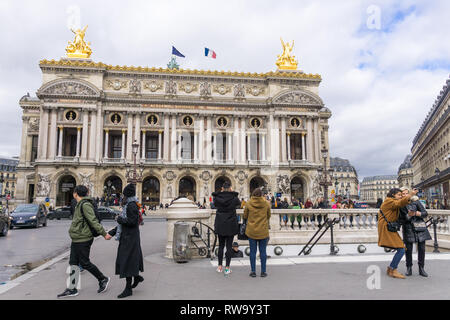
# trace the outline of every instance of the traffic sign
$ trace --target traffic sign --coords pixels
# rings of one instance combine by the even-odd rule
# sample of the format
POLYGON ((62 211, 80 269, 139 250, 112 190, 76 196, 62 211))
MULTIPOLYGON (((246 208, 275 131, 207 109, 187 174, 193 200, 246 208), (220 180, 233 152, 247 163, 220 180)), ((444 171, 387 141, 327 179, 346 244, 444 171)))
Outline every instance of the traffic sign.
POLYGON ((47 197, 45 198, 45 202, 49 202, 50 199, 47 197))

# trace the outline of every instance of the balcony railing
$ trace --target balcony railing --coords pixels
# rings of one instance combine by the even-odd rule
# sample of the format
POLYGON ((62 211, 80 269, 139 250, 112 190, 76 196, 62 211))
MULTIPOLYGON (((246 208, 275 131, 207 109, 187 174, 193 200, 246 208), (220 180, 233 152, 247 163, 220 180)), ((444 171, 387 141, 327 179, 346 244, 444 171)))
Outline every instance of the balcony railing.
POLYGON ((103 158, 103 163, 107 163, 116 164, 125 163, 125 159, 119 158, 103 158))

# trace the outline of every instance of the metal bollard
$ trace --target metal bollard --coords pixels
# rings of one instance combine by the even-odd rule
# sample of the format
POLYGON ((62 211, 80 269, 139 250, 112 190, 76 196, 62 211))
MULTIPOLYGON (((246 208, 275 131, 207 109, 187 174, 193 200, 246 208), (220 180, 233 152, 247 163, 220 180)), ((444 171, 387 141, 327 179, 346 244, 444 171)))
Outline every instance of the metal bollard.
POLYGON ((437 239, 437 226, 436 226, 438 221, 433 217, 432 219, 434 234, 434 248, 433 252, 436 253, 440 253, 439 249, 438 249, 439 247, 437 239))
POLYGON ((173 249, 172 247, 173 257, 174 261, 181 263, 186 262, 191 259, 191 253, 189 247, 191 241, 190 236, 189 224, 186 222, 177 222, 174 224, 173 239, 173 249))

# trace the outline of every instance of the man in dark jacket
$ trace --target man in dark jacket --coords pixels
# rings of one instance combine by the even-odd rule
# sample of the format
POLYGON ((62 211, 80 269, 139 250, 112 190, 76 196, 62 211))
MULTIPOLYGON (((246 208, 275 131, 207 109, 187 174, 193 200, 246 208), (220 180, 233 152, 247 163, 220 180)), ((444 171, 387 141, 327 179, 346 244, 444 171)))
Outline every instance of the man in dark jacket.
POLYGON ((243 258, 243 253, 240 249, 239 251, 239 244, 237 242, 233 242, 232 247, 232 258, 243 258))
POLYGON ((237 192, 233 192, 230 183, 225 182, 222 189, 222 192, 215 192, 212 194, 213 198, 213 203, 216 209, 216 216, 214 226, 215 233, 217 234, 219 239, 218 260, 218 272, 222 272, 223 251, 225 244, 227 248, 226 255, 226 260, 225 275, 231 272, 229 267, 230 265, 232 254, 231 255, 233 239, 238 232, 238 221, 235 209, 240 208, 240 202, 237 192))
MULTIPOLYGON (((91 228, 101 235, 108 241, 111 237, 106 232, 95 216, 94 208, 92 204, 93 200, 86 197, 88 193, 88 189, 85 186, 79 185, 74 188, 73 194, 74 198, 77 202, 74 212, 73 219, 69 230, 69 234, 72 240, 71 247, 69 264, 74 271, 77 269, 78 265, 92 274, 99 282, 99 288, 97 292, 100 293, 105 292, 111 279, 103 275, 100 271, 89 259, 90 249, 94 239, 91 228)), ((56 297, 60 298, 75 296, 79 295, 76 287, 72 288, 68 288, 61 294, 56 297)))

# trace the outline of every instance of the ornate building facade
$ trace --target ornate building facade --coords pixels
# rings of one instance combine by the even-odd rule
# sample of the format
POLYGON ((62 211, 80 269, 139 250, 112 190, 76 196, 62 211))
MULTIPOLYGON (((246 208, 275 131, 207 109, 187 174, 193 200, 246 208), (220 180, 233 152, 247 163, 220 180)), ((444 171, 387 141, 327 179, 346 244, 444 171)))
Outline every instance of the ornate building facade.
POLYGON ((411 190, 413 182, 413 172, 411 162, 411 155, 407 155, 404 160, 402 164, 400 166, 398 170, 398 178, 397 178, 399 185, 399 187, 406 187, 410 190, 411 190))
POLYGON ((424 193, 424 198, 429 201, 430 207, 437 208, 450 208, 449 198, 450 188, 450 118, 450 79, 447 79, 446 83, 440 93, 418 132, 413 141, 411 162, 413 169, 413 180, 415 187, 423 189, 424 193))
POLYGON ((358 193, 359 189, 359 182, 357 172, 355 168, 349 161, 349 160, 336 157, 337 158, 330 158, 330 165, 333 170, 333 184, 332 186, 335 191, 335 195, 344 198, 349 198, 353 200, 359 199, 358 193))
POLYGON ((137 184, 137 196, 146 204, 167 203, 179 195, 187 196, 202 203, 227 180, 242 198, 248 198, 254 188, 263 186, 267 192, 279 192, 286 196, 307 197, 315 198, 319 196, 318 169, 322 164, 321 149, 328 148, 328 121, 332 113, 325 106, 317 91, 322 77, 297 71, 283 70, 265 73, 248 73, 114 66, 83 59, 68 58, 57 61, 42 60, 39 65, 43 75, 43 82, 37 93, 37 98, 23 97, 19 103, 23 111, 22 142, 18 176, 17 198, 23 202, 42 201, 47 198, 56 206, 68 204, 74 185, 85 184, 94 197, 121 193, 135 167, 140 180, 137 184), (32 150, 37 143, 37 154, 32 150))
POLYGON ((369 203, 376 203, 378 198, 385 199, 387 194, 391 188, 399 188, 399 186, 396 175, 384 175, 380 176, 365 177, 362 182, 360 189, 360 194, 361 200, 365 201, 369 203))
POLYGON ((17 172, 16 168, 18 164, 19 160, 14 158, 0 158, 0 198, 9 194, 12 199, 14 199, 16 190, 17 180, 17 172))

